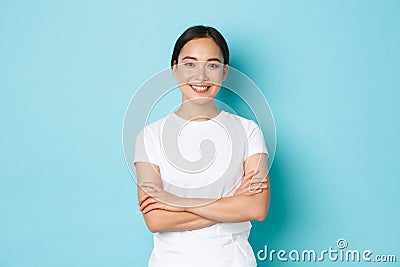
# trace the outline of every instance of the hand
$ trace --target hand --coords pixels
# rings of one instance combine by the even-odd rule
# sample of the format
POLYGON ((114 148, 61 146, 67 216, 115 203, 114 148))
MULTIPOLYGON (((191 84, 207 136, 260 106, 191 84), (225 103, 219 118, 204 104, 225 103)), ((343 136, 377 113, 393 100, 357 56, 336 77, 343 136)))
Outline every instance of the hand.
POLYGON ((184 211, 184 207, 181 207, 179 203, 181 199, 178 197, 165 191, 159 186, 153 183, 149 182, 143 182, 140 186, 145 193, 139 200, 138 205, 141 207, 139 208, 144 214, 150 211, 157 209, 172 211, 184 211))
POLYGON ((259 169, 254 171, 250 172, 242 178, 242 182, 239 188, 235 191, 234 195, 244 195, 249 196, 260 193, 268 188, 268 178, 266 177, 254 177, 255 175, 259 173, 259 169))

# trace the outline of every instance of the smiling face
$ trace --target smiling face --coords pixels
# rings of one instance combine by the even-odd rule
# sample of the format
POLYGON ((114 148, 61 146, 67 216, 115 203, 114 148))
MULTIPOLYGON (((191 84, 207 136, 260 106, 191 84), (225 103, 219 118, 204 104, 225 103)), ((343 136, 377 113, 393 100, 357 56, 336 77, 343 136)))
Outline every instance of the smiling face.
POLYGON ((189 101, 199 104, 206 103, 214 98, 219 91, 223 80, 225 80, 228 70, 228 65, 223 64, 224 61, 220 47, 216 44, 214 40, 210 38, 199 38, 187 42, 181 49, 178 59, 178 64, 173 65, 173 76, 178 79, 178 84, 182 93, 182 102, 189 101))

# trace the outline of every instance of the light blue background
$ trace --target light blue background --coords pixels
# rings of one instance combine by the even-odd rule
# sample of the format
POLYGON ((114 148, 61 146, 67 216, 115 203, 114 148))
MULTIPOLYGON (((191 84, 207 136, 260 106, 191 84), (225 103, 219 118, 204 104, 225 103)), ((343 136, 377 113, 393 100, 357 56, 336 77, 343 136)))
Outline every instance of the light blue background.
MULTIPOLYGON (((256 252, 267 244, 270 249, 321 249, 336 248, 336 240, 341 237, 346 238, 350 249, 369 249, 378 254, 396 254, 399 262, 399 187, 400 85, 400 2, 395 0, 377 1, 248 1, 234 3, 230 1, 162 1, 158 3, 121 1, 0 1, 0 109, 2 117, 0 187, 0 266, 145 266, 152 248, 152 239, 136 206, 136 187, 124 163, 121 140, 124 112, 134 91, 150 76, 168 66, 174 42, 181 32, 189 26, 203 24, 215 26, 225 35, 231 49, 232 66, 244 72, 258 84, 271 105, 277 128, 277 151, 271 171, 272 194, 270 211, 265 222, 254 224, 250 240, 256 252)), ((281 266, 291 264, 275 261, 260 262, 259 266, 281 266)), ((326 261, 316 265, 325 266, 331 262, 326 261)), ((307 263, 292 263, 301 267, 307 263)), ((345 266, 349 263, 331 263, 345 266)))

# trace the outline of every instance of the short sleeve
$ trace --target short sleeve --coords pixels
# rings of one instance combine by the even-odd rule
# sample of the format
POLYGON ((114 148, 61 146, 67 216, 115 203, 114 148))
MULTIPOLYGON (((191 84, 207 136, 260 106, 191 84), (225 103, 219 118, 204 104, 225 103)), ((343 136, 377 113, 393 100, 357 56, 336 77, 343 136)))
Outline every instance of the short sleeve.
POLYGON ((255 122, 251 121, 249 126, 248 133, 248 140, 247 147, 245 155, 245 160, 251 156, 260 153, 264 153, 268 155, 268 153, 265 142, 263 134, 261 129, 255 122))
POLYGON ((157 141, 156 137, 152 131, 146 127, 140 131, 136 138, 135 146, 134 159, 134 163, 139 162, 148 162, 156 165, 159 166, 159 156, 158 158, 159 150, 156 145, 157 141))

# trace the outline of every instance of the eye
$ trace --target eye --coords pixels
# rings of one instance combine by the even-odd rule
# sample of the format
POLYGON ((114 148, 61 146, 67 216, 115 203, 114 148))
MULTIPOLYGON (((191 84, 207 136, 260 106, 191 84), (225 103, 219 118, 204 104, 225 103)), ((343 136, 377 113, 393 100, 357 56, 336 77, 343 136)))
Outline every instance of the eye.
POLYGON ((196 65, 192 62, 187 62, 183 64, 186 66, 189 67, 193 67, 196 65))
POLYGON ((215 69, 219 68, 219 65, 214 63, 212 63, 207 66, 212 69, 215 69))

